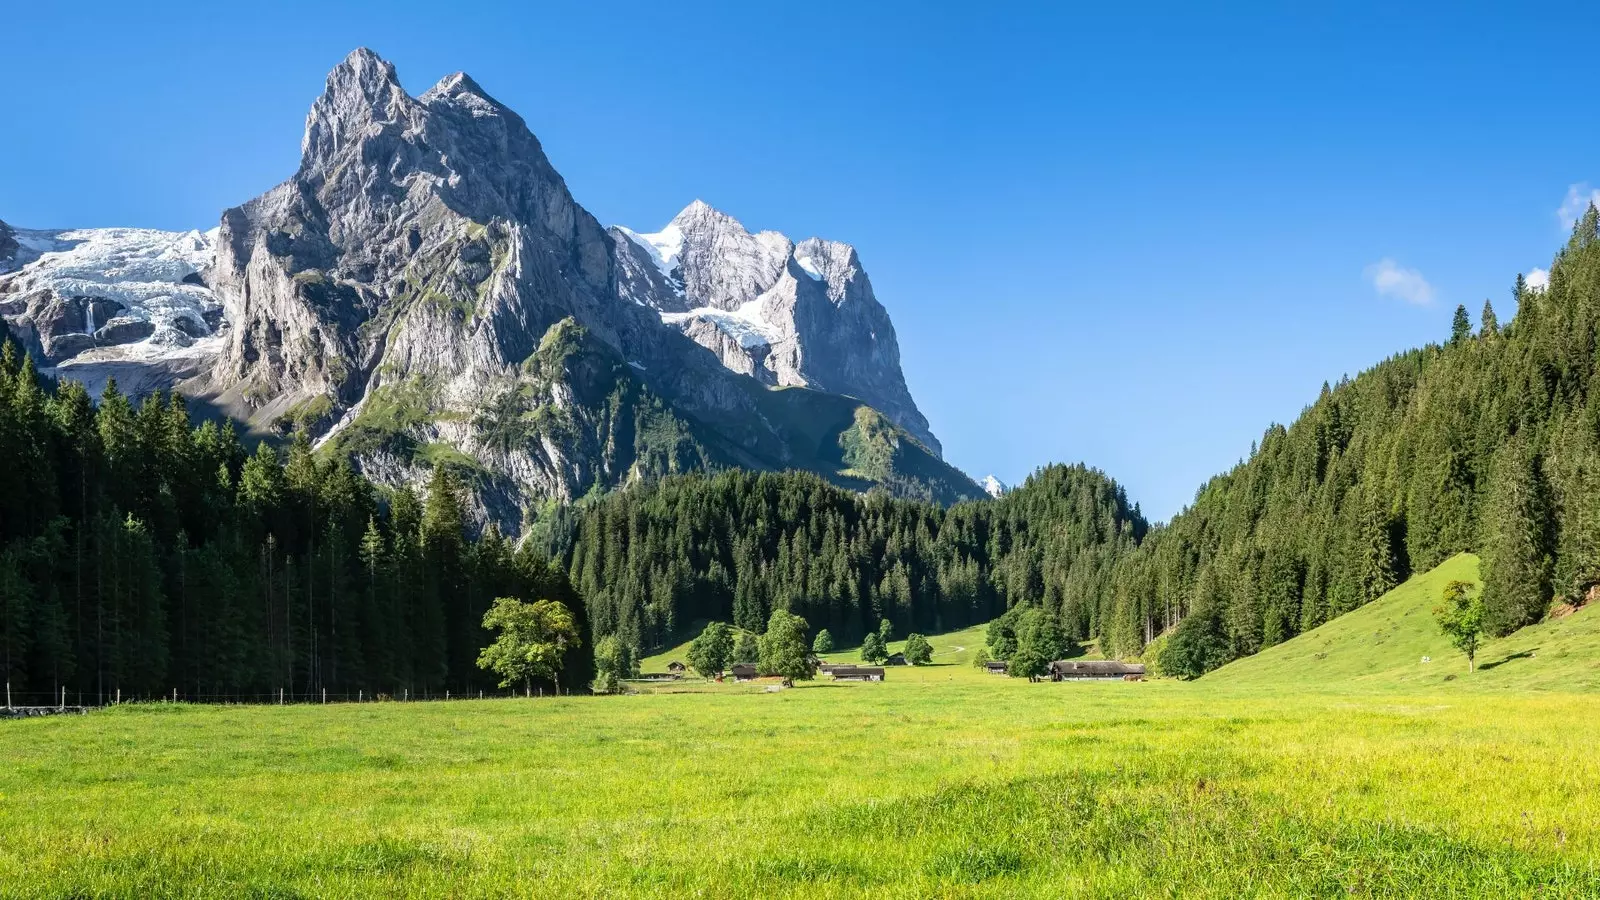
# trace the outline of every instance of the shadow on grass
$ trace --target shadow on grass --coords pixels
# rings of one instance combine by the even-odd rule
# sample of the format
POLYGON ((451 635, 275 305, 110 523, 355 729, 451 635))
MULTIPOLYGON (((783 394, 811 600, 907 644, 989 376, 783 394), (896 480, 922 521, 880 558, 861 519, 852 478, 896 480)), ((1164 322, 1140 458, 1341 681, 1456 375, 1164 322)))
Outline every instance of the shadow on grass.
POLYGON ((1480 664, 1477 668, 1480 670, 1490 670, 1516 660, 1530 658, 1534 657, 1535 653, 1540 648, 1536 648, 1509 655, 1497 661, 1480 664))

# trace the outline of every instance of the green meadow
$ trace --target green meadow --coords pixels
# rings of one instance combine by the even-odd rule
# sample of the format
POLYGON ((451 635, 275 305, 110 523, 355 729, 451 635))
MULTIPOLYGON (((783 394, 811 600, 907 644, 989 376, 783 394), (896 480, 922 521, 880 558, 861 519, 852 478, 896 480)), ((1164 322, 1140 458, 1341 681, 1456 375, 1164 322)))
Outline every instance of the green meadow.
MULTIPOLYGON (((1461 556, 1352 615, 1196 682, 1034 683, 984 674, 967 663, 982 641, 982 628, 933 637, 935 666, 891 669, 885 684, 804 683, 791 690, 687 680, 622 696, 280 707, 129 706, 91 714, 0 723, 0 897, 881 897, 1598 896, 1600 883, 1600 700, 1595 697, 1597 614, 1586 610, 1486 646, 1476 674, 1429 629, 1434 580, 1471 575, 1477 560, 1461 556)), ((677 648, 646 661, 645 670, 662 669, 677 648)))

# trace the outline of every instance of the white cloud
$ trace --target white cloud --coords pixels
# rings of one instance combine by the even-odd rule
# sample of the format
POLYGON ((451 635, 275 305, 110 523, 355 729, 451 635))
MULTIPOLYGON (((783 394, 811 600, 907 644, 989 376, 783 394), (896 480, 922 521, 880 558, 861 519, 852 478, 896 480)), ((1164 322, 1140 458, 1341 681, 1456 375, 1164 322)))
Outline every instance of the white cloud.
POLYGON ((1600 189, 1593 188, 1586 182, 1569 185, 1564 200, 1556 213, 1565 228, 1571 229, 1591 203, 1600 206, 1600 189))
POLYGON ((1404 268, 1391 258, 1385 258, 1366 267, 1365 275, 1380 296, 1397 298, 1416 305, 1427 305, 1432 303, 1435 297, 1435 291, 1418 270, 1404 268))
POLYGON ((1537 291, 1542 291, 1548 288, 1550 277, 1548 271, 1540 268, 1535 267, 1526 275, 1524 281, 1527 289, 1537 291))

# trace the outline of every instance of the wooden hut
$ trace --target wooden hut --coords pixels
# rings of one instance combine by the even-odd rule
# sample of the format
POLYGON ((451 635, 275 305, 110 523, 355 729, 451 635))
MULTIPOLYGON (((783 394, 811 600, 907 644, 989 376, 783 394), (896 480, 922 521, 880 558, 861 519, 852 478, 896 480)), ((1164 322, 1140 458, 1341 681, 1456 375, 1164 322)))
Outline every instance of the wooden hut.
POLYGON ((986 662, 984 666, 986 673, 998 675, 1007 675, 1007 663, 1002 660, 992 660, 986 662))
POLYGON ((736 664, 731 667, 730 671, 736 682, 745 682, 755 680, 758 676, 757 670, 756 666, 749 664, 736 664))
POLYGON ((1133 664, 1112 660, 1058 660, 1050 664, 1048 673, 1052 681, 1077 680, 1142 680, 1146 668, 1141 664, 1133 664))
POLYGON ((865 681, 880 682, 884 680, 885 670, 881 667, 845 666, 832 666, 829 673, 835 681, 865 681))

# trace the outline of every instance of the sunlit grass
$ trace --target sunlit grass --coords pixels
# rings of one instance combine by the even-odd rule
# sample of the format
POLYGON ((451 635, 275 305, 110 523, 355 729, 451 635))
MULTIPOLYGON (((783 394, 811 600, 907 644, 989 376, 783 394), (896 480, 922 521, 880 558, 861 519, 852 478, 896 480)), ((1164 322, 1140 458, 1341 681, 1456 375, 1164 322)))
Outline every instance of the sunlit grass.
POLYGON ((1600 892, 1596 822, 1600 822, 1600 701, 1585 695, 1502 696, 1445 685, 1420 692, 1336 693, 1169 682, 1041 684, 984 675, 964 664, 892 671, 886 684, 812 684, 773 694, 749 685, 705 685, 693 693, 321 707, 145 707, 0 725, 0 896, 345 896, 974 897, 1327 895, 1590 896, 1600 892))

